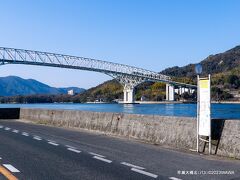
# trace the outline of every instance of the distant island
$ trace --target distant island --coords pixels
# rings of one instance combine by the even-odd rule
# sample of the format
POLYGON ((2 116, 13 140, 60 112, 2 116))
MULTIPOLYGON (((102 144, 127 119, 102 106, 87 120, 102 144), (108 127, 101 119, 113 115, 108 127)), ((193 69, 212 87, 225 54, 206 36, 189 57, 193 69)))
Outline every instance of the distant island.
POLYGON ((40 82, 33 79, 25 79, 15 76, 9 76, 5 77, 0 77, 0 102, 3 103, 32 103, 49 102, 53 102, 48 100, 55 98, 53 97, 61 97, 68 96, 70 97, 83 92, 85 91, 85 89, 76 87, 68 87, 60 88, 52 87, 43 83, 40 82))
MULTIPOLYGON (((66 102, 80 103, 91 102, 114 102, 122 98, 123 94, 123 87, 115 80, 111 80, 92 88, 86 90, 82 88, 73 87, 63 88, 54 88, 33 79, 24 79, 14 76, 9 76, 0 78, 0 103, 43 103, 66 102), (67 91, 72 90, 70 94, 67 91)), ((212 100, 217 101, 240 101, 240 46, 236 46, 236 47, 225 52, 210 56, 200 62, 203 67, 203 75, 212 74, 212 100)), ((161 101, 165 100, 165 84, 160 82, 145 82, 136 87, 135 99, 139 100, 143 99, 147 101, 161 101)), ((190 64, 183 67, 177 67, 168 68, 160 72, 160 73, 171 76, 174 80, 185 83, 196 84, 196 76, 194 70, 194 64, 190 64)), ((176 100, 186 101, 184 100, 194 101, 196 96, 194 95, 190 95, 186 92, 181 95, 176 95, 176 100)))

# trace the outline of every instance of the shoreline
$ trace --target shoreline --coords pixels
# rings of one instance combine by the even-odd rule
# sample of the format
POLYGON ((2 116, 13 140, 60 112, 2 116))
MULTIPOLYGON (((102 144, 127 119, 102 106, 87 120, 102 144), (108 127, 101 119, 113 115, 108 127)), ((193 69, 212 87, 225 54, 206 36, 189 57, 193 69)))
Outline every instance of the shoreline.
POLYGON ((221 104, 240 104, 240 101, 213 101, 210 103, 221 104))
MULTIPOLYGON (((19 103, 15 102, 9 103, 0 103, 0 105, 3 104, 1 105, 8 104, 6 105, 17 104, 126 104, 121 101, 119 102, 89 102, 81 103, 65 102, 60 102, 44 103, 19 103)), ((192 101, 136 101, 133 103, 130 104, 195 104, 198 102, 192 101)), ((212 104, 240 104, 240 101, 211 101, 212 104)))

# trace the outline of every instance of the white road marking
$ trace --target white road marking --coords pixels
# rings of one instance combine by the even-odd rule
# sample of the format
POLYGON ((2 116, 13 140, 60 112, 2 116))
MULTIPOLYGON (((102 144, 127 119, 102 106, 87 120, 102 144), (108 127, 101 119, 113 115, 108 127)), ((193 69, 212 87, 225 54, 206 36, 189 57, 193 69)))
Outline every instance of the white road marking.
POLYGON ((22 135, 25 136, 29 136, 29 134, 25 132, 22 132, 22 135))
POLYGON ((43 139, 42 138, 38 136, 35 136, 32 138, 39 141, 43 139))
POLYGON ((68 145, 64 145, 68 148, 76 149, 78 148, 68 145))
POLYGON ((141 170, 145 169, 145 168, 135 165, 129 163, 123 162, 119 163, 130 167, 131 167, 139 169, 143 169, 141 170))
POLYGON ((109 163, 113 162, 112 161, 98 156, 93 156, 94 159, 96 159, 109 163))
POLYGON ((9 130, 12 128, 7 127, 3 128, 8 131, 9 130))
POLYGON ((174 180, 183 180, 175 177, 174 177, 169 177, 169 179, 174 180))
POLYGON ((188 149, 191 151, 196 152, 198 150, 196 149, 188 149))
POLYGON ((3 128, 2 124, 1 126, 0 124, 0 128, 3 128))
POLYGON ((89 154, 96 156, 98 156, 104 158, 105 156, 98 154, 97 153, 89 152, 89 154))
POLYGON ((0 159, 2 159, 1 156, 0 159))
POLYGON ((52 142, 56 142, 53 140, 47 139, 47 141, 52 142))
POLYGON ((3 164, 4 168, 5 167, 10 171, 14 173, 19 172, 20 172, 20 171, 10 164, 3 164))
POLYGON ((82 152, 76 149, 71 148, 67 148, 68 150, 74 152, 79 153, 82 152))
POLYGON ((60 145, 54 142, 49 141, 48 144, 55 145, 53 146, 57 146, 60 145))
POLYGON ((13 130, 12 131, 12 132, 17 133, 20 131, 15 129, 13 130))
POLYGON ((157 178, 158 176, 158 175, 147 172, 139 169, 133 168, 131 168, 131 170, 136 172, 150 177, 157 178))

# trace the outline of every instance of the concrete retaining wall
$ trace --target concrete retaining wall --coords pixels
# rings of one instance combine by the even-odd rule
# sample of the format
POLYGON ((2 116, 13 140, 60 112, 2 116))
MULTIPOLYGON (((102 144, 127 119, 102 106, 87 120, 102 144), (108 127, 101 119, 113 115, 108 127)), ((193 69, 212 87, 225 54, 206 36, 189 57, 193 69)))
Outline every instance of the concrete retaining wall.
MULTIPOLYGON (((178 117, 172 117, 152 115, 143 115, 129 114, 115 113, 95 112, 91 112, 71 110, 57 110, 35 109, 20 109, 20 118, 23 119, 30 120, 37 123, 51 125, 61 127, 65 127, 85 129, 99 131, 108 134, 132 138, 155 144, 167 146, 174 148, 185 149, 196 149, 196 118, 178 117)), ((217 148, 216 154, 240 159, 240 120, 214 120, 212 131, 214 140, 213 141, 213 153, 217 148)), ((200 147, 203 148, 203 143, 200 147)))

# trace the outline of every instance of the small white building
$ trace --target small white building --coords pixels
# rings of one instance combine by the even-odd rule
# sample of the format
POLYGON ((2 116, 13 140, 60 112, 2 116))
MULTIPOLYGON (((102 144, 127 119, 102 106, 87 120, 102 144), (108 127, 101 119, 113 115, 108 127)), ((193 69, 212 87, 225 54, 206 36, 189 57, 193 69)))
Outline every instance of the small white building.
POLYGON ((68 95, 74 95, 74 90, 72 89, 70 90, 68 90, 68 95))

